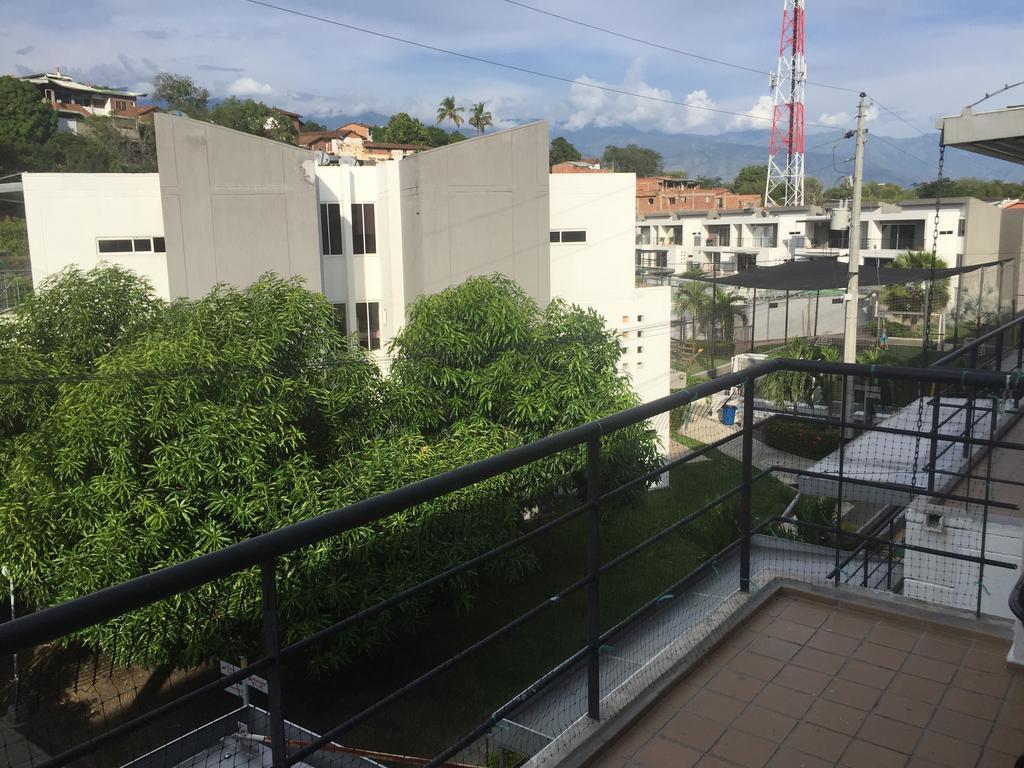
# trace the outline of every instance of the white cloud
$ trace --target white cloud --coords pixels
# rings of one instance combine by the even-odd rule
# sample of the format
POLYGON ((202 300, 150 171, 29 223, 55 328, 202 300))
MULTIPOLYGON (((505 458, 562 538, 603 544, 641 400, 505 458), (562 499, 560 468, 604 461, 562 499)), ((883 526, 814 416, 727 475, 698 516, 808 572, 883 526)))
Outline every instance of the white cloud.
POLYGON ((606 127, 629 125, 649 130, 658 130, 668 133, 679 133, 711 128, 714 121, 716 104, 705 89, 693 90, 680 100, 673 97, 671 91, 652 86, 643 79, 642 62, 634 61, 621 83, 607 83, 582 75, 570 86, 569 113, 563 127, 571 130, 578 130, 587 126, 606 127), (627 91, 649 98, 639 98, 616 90, 627 91), (694 108, 686 108, 675 102, 679 101, 694 108))
POLYGON ((756 103, 741 116, 735 116, 728 123, 727 130, 760 129, 771 129, 771 119, 774 108, 774 102, 772 97, 764 95, 759 97, 756 103))
POLYGON ((261 83, 254 79, 249 77, 241 77, 232 82, 227 89, 227 93, 232 96, 242 96, 263 95, 272 93, 273 89, 269 84, 261 83))
POLYGON ((852 119, 848 112, 842 111, 834 113, 824 113, 818 118, 817 122, 823 125, 834 127, 845 127, 852 124, 852 119))

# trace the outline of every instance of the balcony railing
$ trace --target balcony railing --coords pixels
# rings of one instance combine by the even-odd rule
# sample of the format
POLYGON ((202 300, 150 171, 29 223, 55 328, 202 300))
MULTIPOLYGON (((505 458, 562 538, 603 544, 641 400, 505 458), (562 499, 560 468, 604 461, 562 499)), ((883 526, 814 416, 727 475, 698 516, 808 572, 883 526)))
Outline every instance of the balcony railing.
POLYGON ((773 236, 752 236, 754 237, 737 238, 736 245, 740 247, 754 247, 758 248, 771 247, 773 248, 777 246, 777 237, 773 236))
MULTIPOLYGON (((611 695, 627 680, 642 681, 666 640, 685 636, 696 622, 709 622, 775 574, 835 585, 849 583, 885 591, 898 590, 912 568, 946 567, 973 584, 965 603, 980 614, 987 571, 1017 567, 987 551, 984 530, 990 511, 1014 506, 991 498, 992 462, 977 461, 988 450, 1024 450, 1024 445, 996 439, 1008 405, 1024 394, 1021 380, 1002 370, 1024 356, 1022 317, 921 369, 774 359, 496 455, 0 625, 0 662, 31 655, 51 676, 55 691, 27 690, 28 675, 7 691, 27 714, 33 733, 45 733, 52 758, 29 759, 11 766, 113 765, 116 742, 147 753, 177 735, 167 726, 185 711, 201 712, 227 686, 239 686, 259 675, 267 682, 259 701, 266 734, 236 733, 232 737, 268 750, 274 768, 295 765, 370 765, 372 750, 343 745, 373 718, 386 714, 388 732, 400 727, 401 717, 385 710, 420 695, 415 718, 463 700, 468 691, 439 688, 445 674, 472 658, 491 652, 490 670, 519 691, 497 700, 469 697, 476 721, 459 733, 420 735, 445 742, 423 765, 490 764, 495 748, 511 765, 542 749, 568 749, 572 723, 605 719, 617 710, 611 695), (546 513, 501 544, 343 617, 329 616, 284 643, 281 607, 291 601, 290 556, 350 531, 385 532, 387 518, 530 467, 556 472, 557 500, 546 513), (284 692, 295 706, 310 694, 310 681, 291 687, 287 676, 325 644, 374 626, 397 632, 408 616, 403 608, 446 586, 497 567, 504 557, 567 531, 576 550, 558 552, 559 562, 579 560, 581 568, 532 606, 497 612, 500 618, 454 647, 424 654, 431 661, 406 679, 396 679, 397 658, 386 659, 362 680, 388 680, 388 691, 372 701, 346 678, 330 692, 340 716, 303 740, 294 737, 284 692), (179 679, 163 700, 139 695, 115 718, 83 727, 91 712, 47 699, 73 699, 104 675, 76 646, 76 633, 113 622, 160 601, 175 601, 252 569, 258 570, 256 612, 247 611, 245 596, 228 591, 221 621, 244 618, 262 628, 262 653, 222 675, 179 679), (814 468, 798 462, 754 467, 754 434, 778 418, 833 430, 838 448, 814 468), (690 440, 682 451, 666 450, 665 461, 633 476, 622 476, 608 442, 623 430, 657 422, 671 423, 673 437, 704 423, 703 445, 690 440), (980 546, 935 547, 907 537, 907 512, 937 501, 958 504, 981 519, 980 546), (543 674, 516 681, 508 673, 526 628, 528 656, 566 637, 552 635, 551 625, 579 630, 579 645, 543 674), (795 518, 779 476, 828 490, 835 519, 795 518), (891 439, 892 461, 916 456, 904 476, 888 467, 880 474, 855 465, 857 440, 891 439), (789 382, 801 377, 823 393, 816 404, 763 399, 759 392, 782 375, 789 382), (706 479, 696 461, 735 454, 735 482, 708 495, 696 491, 706 479), (655 570, 661 575, 658 588, 607 611, 610 595, 627 589, 632 577, 655 570), (665 479, 692 485, 700 500, 684 511, 657 502, 665 479), (905 500, 860 523, 848 508, 876 495, 905 500), (613 537, 617 519, 640 507, 641 538, 623 542, 613 537), (660 556, 658 549, 681 539, 706 543, 686 562, 660 556), (739 409, 740 427, 715 418, 715 403, 739 409), (910 427, 887 418, 910 413, 910 427), (781 494, 777 509, 765 500, 771 493, 781 494), (529 713, 533 727, 516 726, 529 713), (559 615, 567 625, 549 624, 559 615)), ((173 748, 210 749, 201 728, 173 748)), ((515 583, 492 600, 500 607, 515 603, 515 583)), ((152 629, 126 621, 120 642, 132 643, 131 631, 152 629)), ((244 719, 224 706, 217 723, 244 719)), ((444 614, 449 625, 467 622, 467 613, 444 614)), ((137 765, 165 764, 163 753, 137 765)))

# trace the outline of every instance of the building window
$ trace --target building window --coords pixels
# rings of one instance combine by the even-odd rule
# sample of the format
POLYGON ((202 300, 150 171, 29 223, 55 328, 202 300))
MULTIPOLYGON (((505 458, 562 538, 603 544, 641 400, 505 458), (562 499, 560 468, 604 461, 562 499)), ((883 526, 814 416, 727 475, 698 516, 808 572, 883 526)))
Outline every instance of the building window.
POLYGON ((639 338, 643 336, 643 332, 642 330, 638 330, 636 333, 637 337, 639 338))
POLYGON ((629 322, 629 317, 628 315, 624 315, 623 317, 622 315, 622 322, 625 323, 629 322))
POLYGON ((638 354, 642 354, 644 350, 644 347, 642 346, 637 346, 636 351, 638 354))
POLYGON ((341 335, 347 335, 347 324, 346 303, 336 303, 332 305, 334 314, 334 323, 335 327, 341 335))
POLYGON ((374 204, 352 204, 353 252, 357 254, 371 254, 376 253, 375 217, 374 204))
POLYGON ((118 253, 133 252, 133 241, 130 239, 100 239, 98 242, 98 248, 100 253, 118 253))
POLYGON ((321 203, 320 208, 320 219, 322 247, 321 252, 325 255, 344 255, 340 209, 340 205, 336 203, 321 203))
POLYGON ((716 200, 717 208, 721 209, 725 207, 725 202, 724 198, 717 198, 716 200))
POLYGON ((711 201, 711 197, 709 196, 705 196, 705 203, 710 203, 711 201))
POLYGON ((586 230, 556 230, 550 232, 550 242, 555 243, 585 243, 587 239, 586 230))
POLYGON ((649 197, 647 200, 649 205, 653 205, 654 203, 654 199, 653 197, 649 197))
POLYGON ((643 322, 644 318, 644 315, 637 315, 637 322, 643 322))
POLYGON ((941 235, 952 235, 954 231, 950 230, 943 230, 938 232, 941 235))
POLYGON ((685 204, 686 202, 686 197, 684 196, 680 198, 681 204, 685 204))
POLYGON ((357 336, 360 345, 369 350, 380 350, 380 307, 379 302, 358 302, 356 306, 357 336))
POLYGON ((644 367, 644 363, 642 361, 638 361, 636 365, 638 369, 642 368, 644 367))
POLYGON ((676 203, 676 198, 674 197, 670 197, 669 196, 668 201, 670 205, 675 205, 676 203))
POLYGON ((779 305, 778 302, 769 302, 768 307, 769 309, 778 308, 779 305))
POLYGON ((966 220, 961 218, 958 222, 958 229, 957 234, 961 237, 965 236, 966 230, 966 220))
POLYGON ((165 241, 163 237, 142 237, 138 238, 102 238, 97 241, 98 252, 102 254, 115 253, 138 253, 165 252, 165 241))
POLYGON ((843 297, 836 297, 831 299, 831 303, 834 304, 842 304, 843 302, 843 297))

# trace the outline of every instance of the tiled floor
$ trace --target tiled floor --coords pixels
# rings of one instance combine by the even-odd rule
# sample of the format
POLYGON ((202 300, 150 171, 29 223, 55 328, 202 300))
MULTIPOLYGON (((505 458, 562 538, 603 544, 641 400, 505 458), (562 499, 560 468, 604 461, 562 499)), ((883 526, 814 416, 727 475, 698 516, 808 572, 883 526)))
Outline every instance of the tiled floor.
POLYGON ((980 638, 953 629, 859 610, 842 603, 831 605, 782 593, 765 604, 741 628, 728 637, 644 717, 590 764, 595 768, 763 768, 814 768, 837 765, 852 768, 871 768, 945 766, 951 768, 975 766, 1012 768, 1024 749, 1024 674, 1008 670, 1005 661, 1009 644, 980 638))

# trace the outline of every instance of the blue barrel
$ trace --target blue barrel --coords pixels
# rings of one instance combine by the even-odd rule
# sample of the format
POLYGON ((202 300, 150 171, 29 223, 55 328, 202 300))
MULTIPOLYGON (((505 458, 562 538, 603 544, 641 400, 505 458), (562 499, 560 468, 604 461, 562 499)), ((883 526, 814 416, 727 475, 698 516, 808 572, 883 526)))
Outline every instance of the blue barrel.
POLYGON ((722 424, 727 426, 731 426, 735 424, 736 420, 737 406, 727 404, 722 406, 720 419, 722 424))

